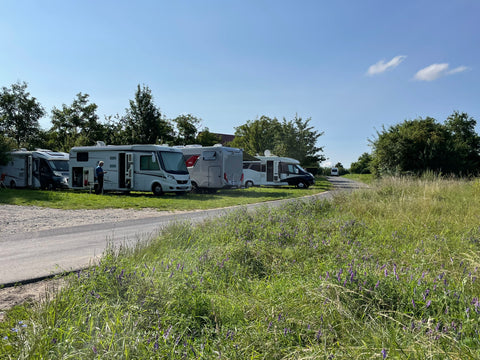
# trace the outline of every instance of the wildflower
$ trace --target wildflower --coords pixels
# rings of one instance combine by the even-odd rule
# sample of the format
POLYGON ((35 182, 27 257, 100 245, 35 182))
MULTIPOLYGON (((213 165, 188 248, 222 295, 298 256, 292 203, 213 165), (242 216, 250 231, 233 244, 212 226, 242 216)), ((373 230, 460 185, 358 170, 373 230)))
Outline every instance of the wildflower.
POLYGON ((412 300, 412 304, 415 309, 415 302, 413 298, 412 300))
POLYGON ((386 349, 382 349, 381 353, 384 360, 387 356, 387 353, 386 349))
POLYGON ((8 340, 8 336, 4 336, 3 339, 4 340, 8 340))
POLYGON ((426 304, 426 308, 428 308, 431 304, 431 300, 428 300, 426 304))

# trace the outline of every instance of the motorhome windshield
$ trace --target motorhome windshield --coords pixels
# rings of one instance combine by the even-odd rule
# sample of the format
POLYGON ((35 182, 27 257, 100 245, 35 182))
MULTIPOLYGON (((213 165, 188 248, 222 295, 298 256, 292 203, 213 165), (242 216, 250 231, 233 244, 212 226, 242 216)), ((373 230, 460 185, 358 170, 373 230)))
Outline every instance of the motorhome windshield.
POLYGON ((179 152, 158 151, 158 156, 161 160, 163 164, 165 171, 169 173, 178 174, 188 174, 188 172, 183 155, 183 153, 179 152))
POLYGON ((53 171, 66 172, 70 171, 69 170, 69 165, 67 160, 50 160, 49 163, 53 171))

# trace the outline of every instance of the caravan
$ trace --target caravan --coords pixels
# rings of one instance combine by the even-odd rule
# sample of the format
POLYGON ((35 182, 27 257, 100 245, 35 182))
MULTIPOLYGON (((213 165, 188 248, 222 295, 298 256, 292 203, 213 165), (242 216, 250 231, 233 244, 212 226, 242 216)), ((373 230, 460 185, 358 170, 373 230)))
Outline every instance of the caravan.
POLYGON ((203 147, 199 145, 190 145, 177 147, 182 151, 191 179, 193 191, 199 192, 203 191, 214 192, 219 189, 232 188, 236 188, 241 186, 243 173, 242 168, 243 154, 243 150, 236 148, 226 147, 219 144, 218 145, 207 147, 203 147))
POLYGON ((265 156, 255 156, 255 160, 243 162, 243 171, 244 175, 243 184, 246 187, 265 185, 271 186, 288 185, 295 186, 299 188, 307 188, 315 183, 313 175, 302 168, 298 160, 290 158, 274 156, 267 151, 265 156))
POLYGON ((106 146, 101 142, 97 146, 75 147, 70 150, 70 177, 69 186, 73 189, 94 189, 97 185, 95 170, 101 160, 104 164, 103 169, 105 173, 103 190, 130 192, 128 191, 151 191, 156 195, 160 195, 166 192, 173 192, 179 194, 185 193, 191 190, 190 178, 181 151, 167 146, 153 145, 110 145, 106 146))
POLYGON ((37 188, 44 189, 68 188, 69 165, 68 160, 68 153, 56 152, 42 149, 38 149, 34 151, 28 151, 23 149, 21 150, 13 151, 8 154, 10 159, 6 165, 0 167, 0 175, 2 176, 4 185, 12 188, 19 187, 37 188))

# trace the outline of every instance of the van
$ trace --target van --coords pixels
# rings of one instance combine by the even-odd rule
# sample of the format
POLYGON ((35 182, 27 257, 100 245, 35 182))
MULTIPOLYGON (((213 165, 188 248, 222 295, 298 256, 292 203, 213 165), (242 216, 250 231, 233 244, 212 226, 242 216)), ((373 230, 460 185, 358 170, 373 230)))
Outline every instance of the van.
POLYGON ((332 168, 331 169, 331 176, 338 176, 339 174, 338 168, 334 167, 332 168))

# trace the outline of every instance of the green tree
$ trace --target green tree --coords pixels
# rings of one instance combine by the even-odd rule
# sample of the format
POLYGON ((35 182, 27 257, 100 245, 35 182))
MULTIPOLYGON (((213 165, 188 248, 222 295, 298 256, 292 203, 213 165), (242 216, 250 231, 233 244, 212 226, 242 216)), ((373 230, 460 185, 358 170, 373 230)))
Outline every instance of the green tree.
POLYGON ((185 115, 180 115, 173 120, 176 126, 177 130, 177 135, 175 141, 177 145, 190 145, 195 143, 198 130, 198 126, 201 124, 201 120, 190 114, 185 115))
POLYGON ((304 120, 300 117, 296 116, 293 120, 288 121, 284 118, 282 123, 275 118, 272 119, 266 116, 263 116, 254 121, 247 121, 247 123, 236 128, 235 138, 231 145, 236 147, 243 148, 245 152, 251 155, 262 154, 267 150, 271 150, 275 155, 295 158, 303 164, 313 165, 325 159, 323 155, 318 153, 324 149, 316 146, 317 140, 323 133, 317 131, 309 124, 311 119, 304 120))
POLYGON ((149 88, 145 86, 141 87, 138 85, 134 100, 130 100, 130 108, 126 109, 125 123, 126 121, 125 131, 130 144, 143 144, 168 143, 174 140, 172 125, 167 121, 163 119, 159 108, 156 107, 153 101, 153 97, 149 88))
POLYGON ((27 83, 22 83, 18 82, 11 85, 11 88, 3 87, 0 93, 0 127, 5 135, 13 140, 14 138, 17 148, 24 147, 31 148, 30 143, 37 135, 40 129, 39 123, 39 119, 45 115, 45 111, 36 98, 31 96, 27 89, 27 83))
POLYGON ((454 155, 450 161, 452 165, 458 173, 469 174, 478 172, 480 165, 480 138, 475 131, 476 121, 465 113, 455 112, 449 116, 445 122, 445 127, 450 133, 452 142, 451 145, 451 149, 454 155))
POLYGON ((241 148, 250 155, 263 154, 265 150, 271 150, 273 151, 276 145, 276 139, 281 130, 281 123, 276 118, 272 119, 266 116, 261 116, 260 119, 253 121, 249 121, 245 124, 235 128, 235 138, 230 145, 234 147, 241 148))
POLYGON ((372 155, 366 152, 359 157, 357 161, 352 163, 350 168, 350 172, 356 174, 370 174, 371 172, 372 155))
POLYGON ((6 165, 9 159, 8 152, 9 152, 13 149, 14 143, 13 145, 13 140, 0 133, 0 165, 6 165))
POLYGON ((61 110, 54 107, 52 110, 52 114, 51 118, 52 126, 49 136, 49 142, 56 144, 59 150, 68 152, 73 146, 95 145, 96 141, 103 140, 104 132, 104 126, 99 122, 99 118, 96 112, 98 106, 94 103, 89 103, 89 94, 78 93, 70 106, 63 104, 61 110))
POLYGON ((371 142, 373 153, 372 167, 375 174, 380 175, 387 173, 393 174, 410 173, 420 174, 426 171, 432 171, 438 173, 449 173, 453 171, 451 138, 449 133, 445 126, 436 122, 434 118, 428 117, 424 119, 406 120, 403 123, 391 126, 387 129, 383 128, 381 132, 377 132, 377 138, 371 142))
POLYGON ((195 143, 196 143, 203 146, 212 146, 218 143, 219 143, 220 140, 218 135, 210 132, 208 128, 204 128, 201 132, 199 132, 195 141, 195 143))

